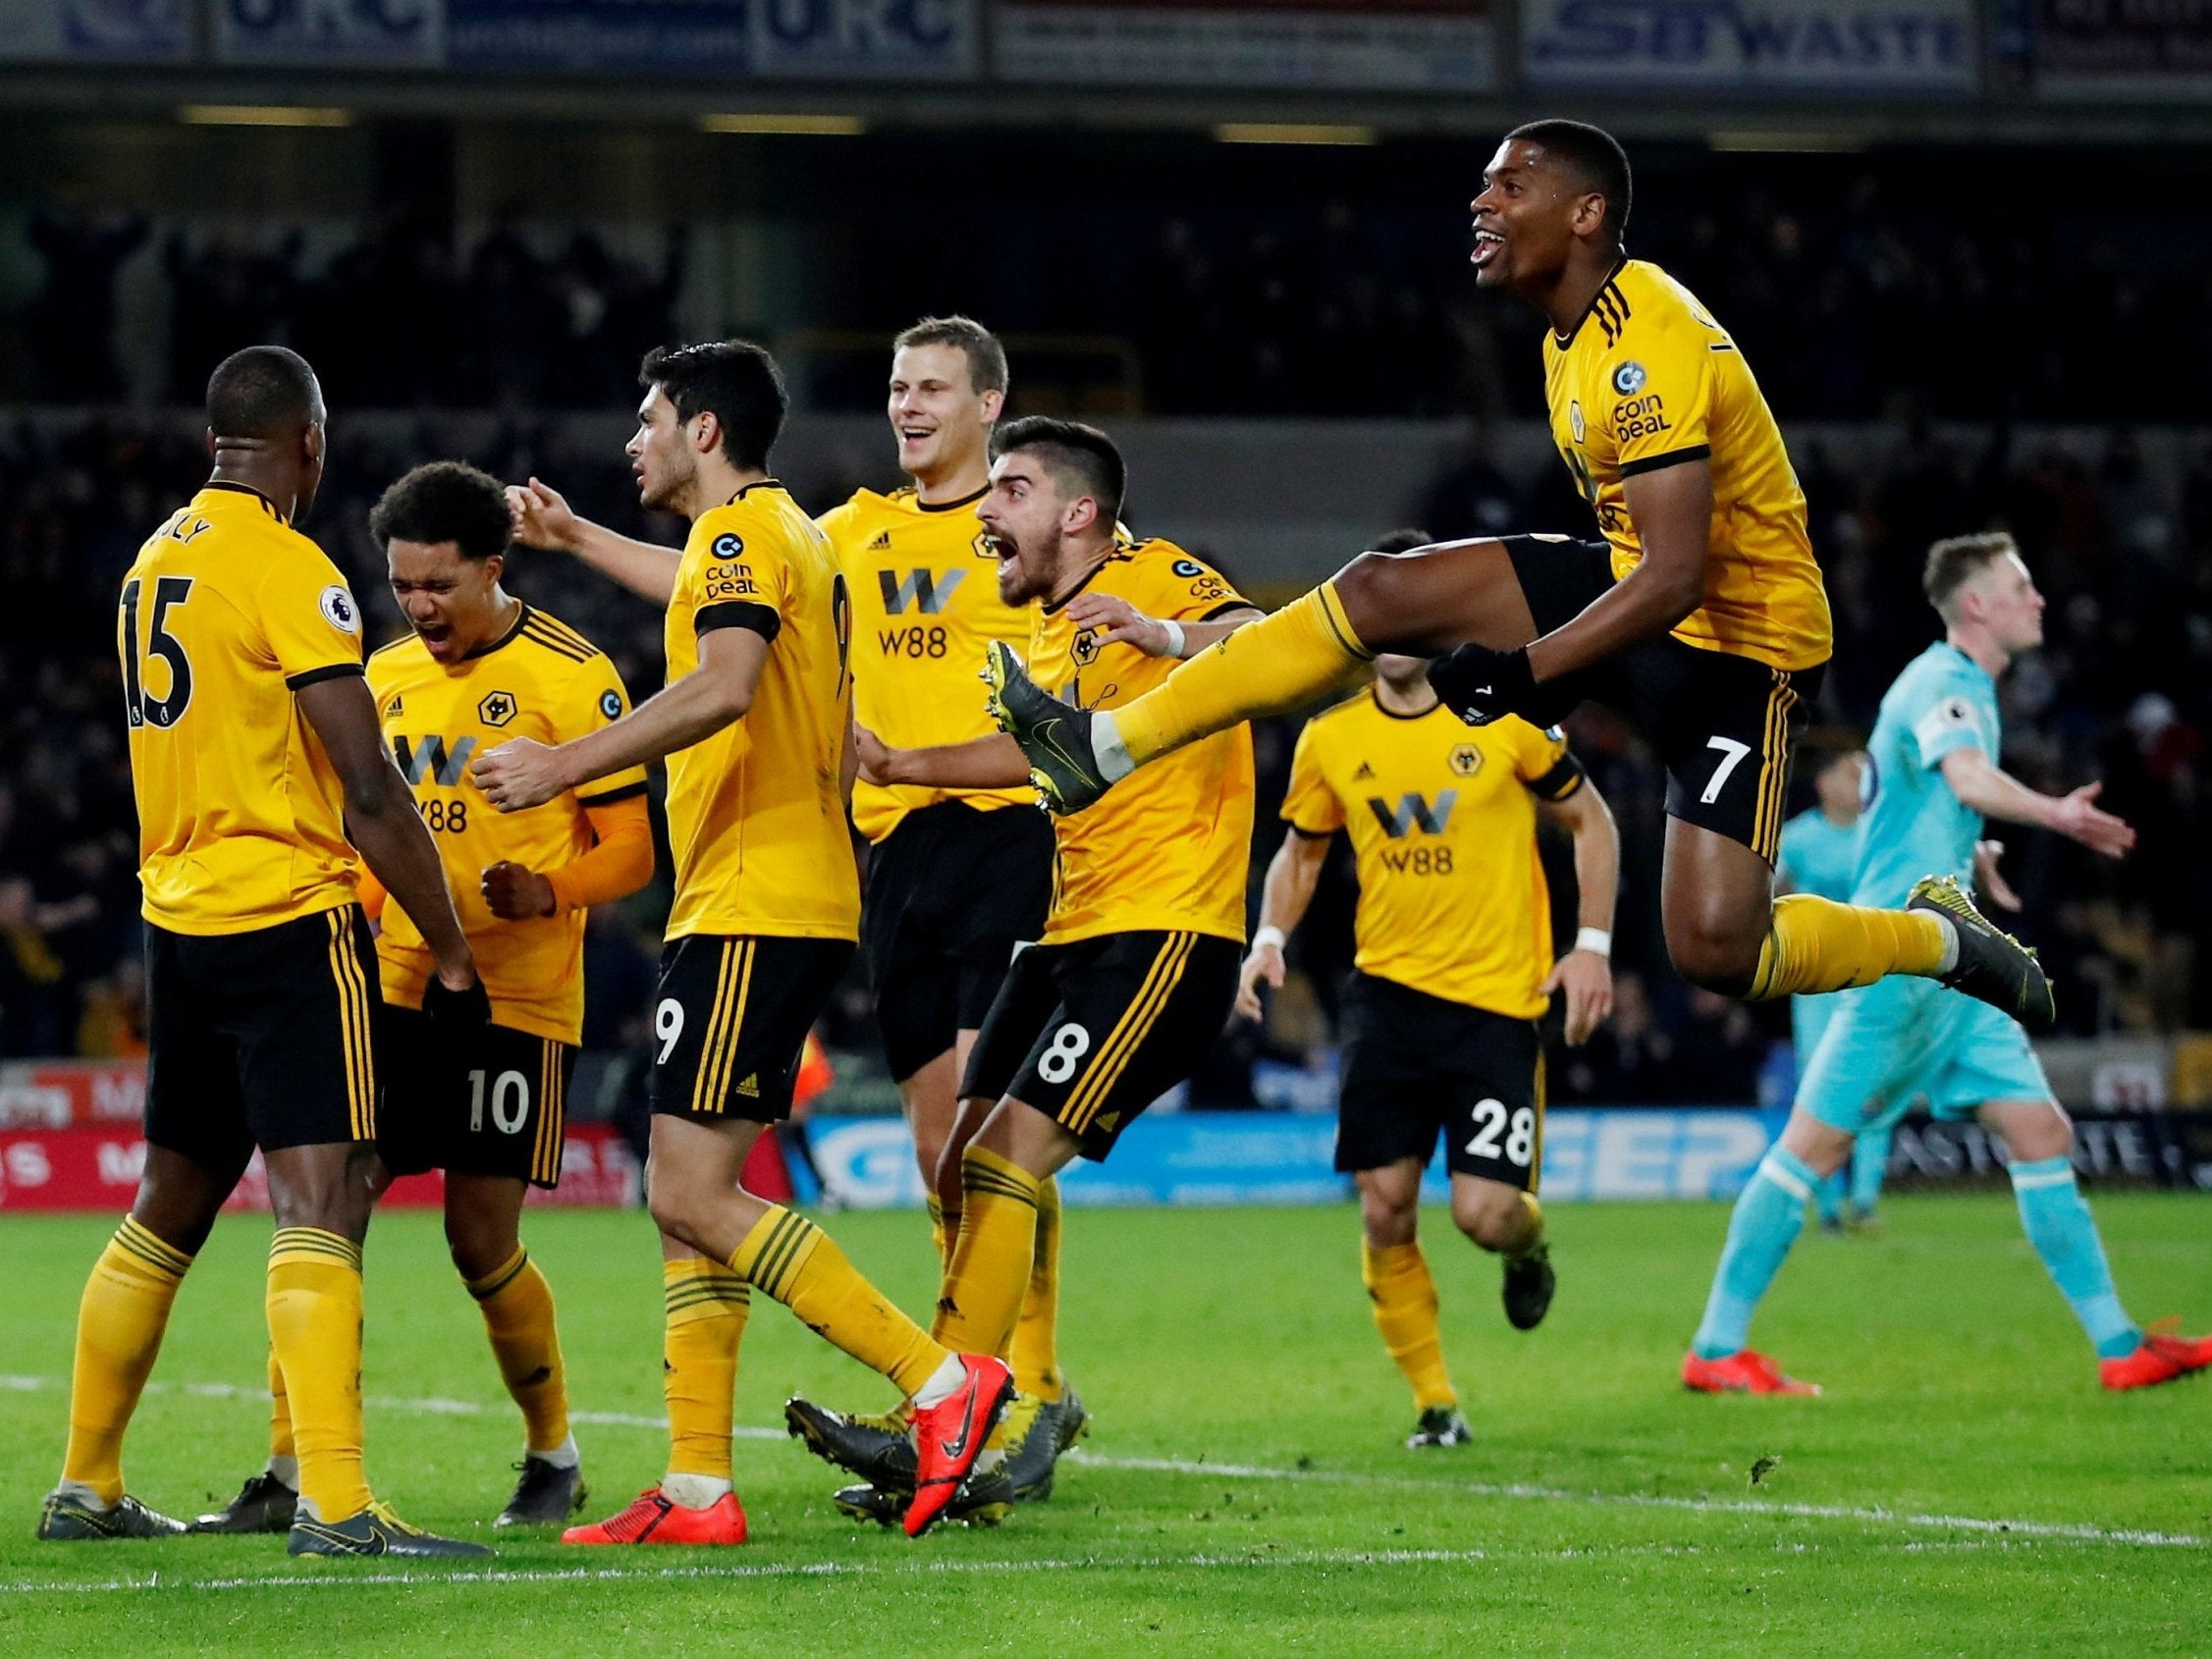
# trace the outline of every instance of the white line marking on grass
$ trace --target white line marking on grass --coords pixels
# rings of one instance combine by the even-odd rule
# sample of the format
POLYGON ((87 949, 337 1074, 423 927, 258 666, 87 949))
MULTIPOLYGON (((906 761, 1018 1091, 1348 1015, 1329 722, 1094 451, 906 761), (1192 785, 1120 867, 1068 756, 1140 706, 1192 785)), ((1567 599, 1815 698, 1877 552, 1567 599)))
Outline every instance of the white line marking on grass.
MULTIPOLYGON (((1210 1552, 1133 1557, 1094 1556, 997 1560, 922 1559, 905 1564, 818 1562, 804 1563, 721 1562, 687 1565, 429 1571, 348 1571, 343 1564, 319 1563, 296 1573, 198 1579, 149 1575, 143 1579, 0 1582, 0 1595, 129 1593, 135 1591, 203 1591, 319 1589, 449 1584, 516 1584, 873 1578, 978 1577, 1053 1571, 1139 1572, 1332 1567, 1459 1566, 1504 1562, 1564 1562, 1643 1556, 1686 1557, 1705 1553, 1698 1545, 1629 1544, 1613 1546, 1575 1545, 1549 1549, 1256 1550, 1247 1554, 1210 1552)), ((1914 1541, 1882 1547, 1913 1553, 2011 1550, 2035 1547, 2014 1539, 1914 1541)), ((1827 1547, 1801 1541, 1776 1545, 1780 1554, 1819 1554, 1827 1547)))
MULTIPOLYGON (((1078 1448, 1062 1455, 1075 1464, 1119 1471, 1286 1482, 1349 1484, 1600 1507, 1667 1510, 1695 1514, 1849 1522, 2007 1536, 2012 1538, 2189 1549, 2212 1548, 2212 1537, 2148 1529, 2108 1527, 2096 1525, 1961 1516, 1884 1508, 1577 1490, 1525 1483, 1469 1482, 1355 1472, 1287 1468, 1192 1460, 1100 1455, 1078 1448)), ((509 1408, 459 1400, 368 1397, 363 1405, 376 1410, 463 1417, 504 1415, 509 1408)), ((666 1430, 666 1417, 574 1411, 570 1419, 585 1424, 666 1430)), ((268 1401, 267 1390, 221 1383, 187 1383, 181 1391, 199 1398, 268 1401)), ((0 1391, 28 1392, 59 1386, 52 1378, 0 1375, 0 1391)), ((736 1438, 770 1441, 786 1439, 783 1429, 738 1424, 731 1431, 736 1438)), ((147 1392, 178 1389, 178 1385, 149 1382, 147 1392)))

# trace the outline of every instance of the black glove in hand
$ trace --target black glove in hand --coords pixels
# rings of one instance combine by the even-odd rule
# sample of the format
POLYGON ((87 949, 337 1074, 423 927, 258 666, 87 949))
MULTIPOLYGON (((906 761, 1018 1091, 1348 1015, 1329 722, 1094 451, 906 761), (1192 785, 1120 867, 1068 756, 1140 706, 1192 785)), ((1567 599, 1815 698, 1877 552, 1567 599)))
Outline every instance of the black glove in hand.
POLYGON ((1527 714, 1540 699, 1526 647, 1505 653, 1471 642, 1430 662, 1426 676, 1441 702, 1470 725, 1485 725, 1508 715, 1527 714))
POLYGON ((434 973, 425 986, 420 1006, 422 1014, 441 1027, 450 1030, 471 1029, 489 1025, 491 1010, 488 993, 480 978, 475 978, 465 990, 450 990, 434 973))

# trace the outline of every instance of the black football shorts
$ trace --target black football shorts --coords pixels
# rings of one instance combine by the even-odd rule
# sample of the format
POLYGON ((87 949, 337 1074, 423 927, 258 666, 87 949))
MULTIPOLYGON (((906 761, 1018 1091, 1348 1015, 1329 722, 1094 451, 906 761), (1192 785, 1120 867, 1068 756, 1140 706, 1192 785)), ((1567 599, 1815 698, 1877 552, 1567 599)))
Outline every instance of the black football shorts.
POLYGON ((758 936, 694 935, 670 940, 664 950, 652 1034, 655 1051, 649 1092, 653 1112, 710 1120, 733 1116, 767 1124, 788 1117, 806 1036, 827 1005, 856 947, 850 940, 758 936))

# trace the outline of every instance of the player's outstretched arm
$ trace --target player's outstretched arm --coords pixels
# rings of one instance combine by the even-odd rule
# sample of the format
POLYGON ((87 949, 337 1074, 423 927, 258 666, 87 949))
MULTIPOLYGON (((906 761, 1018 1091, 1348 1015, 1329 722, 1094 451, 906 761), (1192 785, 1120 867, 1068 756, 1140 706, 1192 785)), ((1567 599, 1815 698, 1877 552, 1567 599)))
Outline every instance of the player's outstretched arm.
POLYGON ((581 737, 554 746, 518 738, 480 755, 471 767, 471 778, 500 812, 524 811, 610 774, 651 763, 698 742, 747 715, 772 642, 747 626, 713 627, 699 637, 699 666, 620 719, 581 737))
POLYGON ((2133 848, 2135 830, 2124 820, 2094 805, 2102 783, 2091 782, 2058 797, 2029 788, 1992 763, 1979 748, 1962 747, 1945 754, 1940 763, 1945 780, 1961 803, 1986 817, 2051 830, 2109 858, 2119 858, 2133 848))
POLYGON ((1565 992, 1564 1038, 1569 1045, 1581 1045, 1611 1013, 1613 998, 1609 955, 1617 894, 1620 844, 1615 819, 1594 784, 1589 782, 1562 801, 1546 804, 1543 810, 1572 834, 1578 892, 1578 937, 1576 945, 1558 959, 1541 988, 1546 994, 1558 990, 1565 992))
POLYGON ((1329 849, 1330 836, 1308 834, 1289 827, 1266 873, 1259 924, 1241 970, 1235 1009, 1240 1016, 1257 1022, 1265 1016, 1257 988, 1263 979, 1272 989, 1281 989, 1286 974, 1284 944, 1309 908, 1329 849))
POLYGON ((415 810, 412 795, 384 746, 373 698, 363 677, 350 673, 304 685, 295 695, 330 757, 344 790, 346 830, 378 881, 417 926, 434 958, 437 978, 450 991, 464 991, 477 980, 472 956, 456 912, 436 843, 415 810))
POLYGON ((1125 642, 1147 656, 1184 659, 1203 651, 1263 615, 1257 608, 1243 608, 1208 620, 1173 621, 1148 616, 1125 600, 1111 595, 1085 593, 1078 595, 1067 607, 1068 617, 1078 630, 1098 629, 1100 647, 1125 642))
POLYGON ((1529 669, 1539 684, 1613 657, 1630 646, 1670 631, 1703 602, 1712 506, 1711 462, 1700 457, 1628 477, 1624 486, 1629 514, 1643 549, 1643 560, 1631 572, 1563 626, 1529 646, 1529 669))
POLYGON ((914 785, 949 788, 1011 788, 1030 781, 1029 763, 1013 738, 998 733, 956 744, 901 749, 890 748, 866 727, 855 725, 853 749, 860 778, 880 786, 914 785))
POLYGON ((626 537, 576 514, 559 493, 533 476, 525 485, 510 485, 506 491, 515 540, 527 546, 567 552, 641 597, 665 608, 673 597, 680 551, 626 537))

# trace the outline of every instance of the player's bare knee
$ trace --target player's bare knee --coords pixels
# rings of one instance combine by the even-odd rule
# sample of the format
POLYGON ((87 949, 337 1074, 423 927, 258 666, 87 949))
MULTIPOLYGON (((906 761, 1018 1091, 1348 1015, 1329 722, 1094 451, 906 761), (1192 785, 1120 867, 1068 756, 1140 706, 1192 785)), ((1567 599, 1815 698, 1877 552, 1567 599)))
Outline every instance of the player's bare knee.
POLYGON ((2071 1121, 2062 1109, 2048 1102, 2012 1101, 1995 1103, 1982 1109, 1983 1122, 2003 1139, 2010 1160, 2018 1162, 2037 1162, 2059 1157, 2071 1157, 2075 1142, 2071 1121))
POLYGON ((1671 961, 1683 977, 1699 987, 1732 997, 1742 997, 1750 989, 1756 975, 1763 935, 1728 925, 1717 918, 1699 918, 1686 926, 1669 926, 1667 939, 1671 961))
POLYGON ((276 1226, 308 1228, 334 1233, 358 1243, 364 1236, 374 1197, 367 1173, 375 1158, 373 1146, 329 1145, 285 1149, 266 1156, 272 1205, 276 1226))
POLYGON ((696 1250, 706 1250, 700 1236, 707 1204, 699 1181, 670 1170, 660 1159, 653 1161, 647 1183, 647 1208, 655 1224, 665 1235, 696 1250))
POLYGON ((1506 1251, 1521 1243, 1528 1226, 1528 1210, 1518 1190, 1495 1183, 1486 1183, 1475 1191, 1454 1194, 1452 1205, 1454 1223, 1469 1240, 1484 1251, 1495 1253, 1506 1251))
POLYGON ((1363 1230, 1367 1244, 1374 1249, 1395 1248, 1416 1242, 1418 1220, 1418 1204, 1412 1201, 1380 1200, 1362 1194, 1363 1230))
POLYGON ((449 1206, 443 1219, 450 1257, 459 1272, 465 1280, 480 1280, 511 1261, 520 1242, 504 1217, 485 1214, 472 1209, 459 1210, 449 1206))

